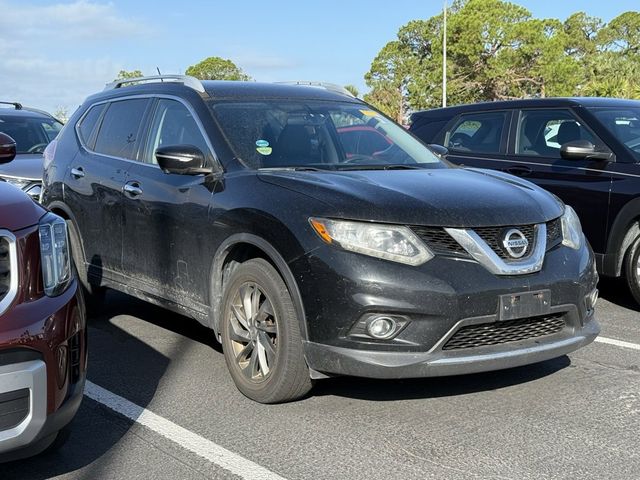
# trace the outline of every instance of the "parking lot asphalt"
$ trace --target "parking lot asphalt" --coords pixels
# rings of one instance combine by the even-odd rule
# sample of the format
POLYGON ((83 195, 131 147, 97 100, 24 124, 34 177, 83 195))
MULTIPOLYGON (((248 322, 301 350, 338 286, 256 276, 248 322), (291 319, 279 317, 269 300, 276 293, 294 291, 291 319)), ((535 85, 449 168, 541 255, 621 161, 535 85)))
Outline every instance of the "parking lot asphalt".
POLYGON ((640 349, 640 308, 634 305, 621 281, 601 281, 602 298, 597 309, 603 338, 628 342, 627 346, 598 342, 568 356, 535 365, 497 372, 457 377, 395 381, 336 378, 318 382, 309 398, 290 404, 267 406, 249 401, 236 390, 228 374, 221 350, 212 333, 196 322, 111 291, 102 314, 90 320, 90 359, 88 391, 65 444, 56 452, 0 466, 0 479, 188 479, 192 478, 299 479, 640 479, 640 349))

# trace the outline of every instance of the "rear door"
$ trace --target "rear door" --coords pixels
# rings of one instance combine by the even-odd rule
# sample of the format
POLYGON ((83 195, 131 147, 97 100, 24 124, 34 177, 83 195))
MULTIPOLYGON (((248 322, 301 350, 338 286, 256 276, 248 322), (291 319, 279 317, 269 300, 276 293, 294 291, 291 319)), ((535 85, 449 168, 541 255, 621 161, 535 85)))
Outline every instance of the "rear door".
POLYGON ((123 219, 122 204, 122 190, 126 180, 127 172, 136 158, 139 147, 140 131, 149 102, 149 98, 132 98, 99 104, 91 107, 81 119, 76 128, 82 147, 70 165, 65 182, 65 201, 74 214, 77 228, 82 239, 89 274, 98 281, 103 277, 118 281, 122 268, 122 223, 123 219))
POLYGON ((499 169, 503 165, 499 162, 505 160, 507 147, 508 127, 512 112, 505 110, 501 111, 475 112, 459 115, 449 126, 444 134, 443 145, 449 149, 448 161, 469 167, 492 169, 499 169))
POLYGON ((209 178, 204 175, 181 175, 164 173, 157 164, 154 152, 160 147, 179 145, 190 145, 198 147, 213 163, 213 153, 200 122, 195 113, 187 103, 175 98, 157 98, 154 102, 149 131, 140 159, 129 169, 124 196, 124 240, 123 267, 128 283, 138 289, 185 306, 206 305, 208 296, 207 292, 209 261, 213 252, 204 252, 204 245, 209 244, 202 238, 213 186, 209 178))
POLYGON ((502 163, 502 170, 518 175, 537 184, 555 194, 575 209, 581 220, 586 235, 596 252, 601 253, 605 252, 605 241, 607 234, 608 209, 612 178, 611 173, 613 162, 597 160, 570 160, 561 158, 560 147, 565 143, 577 140, 588 140, 600 150, 609 150, 603 142, 571 108, 538 108, 521 110, 515 115, 507 161, 502 163))

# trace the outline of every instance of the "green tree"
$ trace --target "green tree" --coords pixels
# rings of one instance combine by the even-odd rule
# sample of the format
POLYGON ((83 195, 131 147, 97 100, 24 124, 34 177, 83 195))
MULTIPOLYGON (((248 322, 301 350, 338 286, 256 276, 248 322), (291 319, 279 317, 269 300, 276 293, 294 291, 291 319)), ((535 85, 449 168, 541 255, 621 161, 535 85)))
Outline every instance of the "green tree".
POLYGON ((359 91, 357 87, 355 85, 349 84, 350 85, 346 85, 344 88, 351 93, 354 97, 358 97, 359 95, 359 91))
MULTIPOLYGON (((503 0, 455 0, 448 13, 447 44, 447 98, 449 104, 454 104, 528 97, 562 96, 606 93, 611 96, 637 97, 640 87, 640 12, 627 12, 605 24, 599 19, 578 11, 563 22, 557 19, 535 19, 526 8, 503 0)), ((424 20, 414 20, 401 27, 396 38, 385 45, 374 59, 365 79, 370 90, 364 98, 396 119, 402 119, 408 111, 439 106, 442 101, 442 14, 424 20)))
POLYGON ((144 76, 141 70, 131 70, 133 71, 120 70, 115 80, 121 80, 135 78, 143 77, 144 76))
POLYGON ((209 57, 196 64, 186 69, 186 74, 193 76, 201 80, 231 80, 244 81, 251 80, 251 77, 247 75, 237 66, 230 60, 219 57, 209 57))

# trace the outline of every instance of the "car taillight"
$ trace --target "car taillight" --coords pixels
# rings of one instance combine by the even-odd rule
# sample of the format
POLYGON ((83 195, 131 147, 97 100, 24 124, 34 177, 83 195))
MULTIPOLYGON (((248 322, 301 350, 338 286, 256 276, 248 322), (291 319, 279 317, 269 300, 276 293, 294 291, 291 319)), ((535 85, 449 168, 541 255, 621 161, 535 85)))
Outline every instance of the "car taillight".
POLYGON ((53 162, 58 142, 55 139, 49 143, 45 149, 43 153, 43 166, 45 170, 49 167, 52 162, 53 162))

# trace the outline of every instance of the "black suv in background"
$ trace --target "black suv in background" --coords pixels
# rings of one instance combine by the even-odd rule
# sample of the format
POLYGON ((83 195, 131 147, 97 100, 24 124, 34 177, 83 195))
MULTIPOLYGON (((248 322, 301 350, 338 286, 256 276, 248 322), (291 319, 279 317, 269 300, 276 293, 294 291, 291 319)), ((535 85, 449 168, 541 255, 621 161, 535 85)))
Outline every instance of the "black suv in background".
POLYGON ((555 194, 575 209, 581 220, 585 233, 595 252, 599 272, 610 277, 624 276, 635 299, 640 304, 640 101, 598 98, 550 98, 482 103, 413 113, 410 131, 427 143, 436 143, 449 148, 448 160, 465 166, 499 170, 531 181, 555 194))
POLYGON ((213 329, 221 341, 231 376, 244 395, 261 402, 279 402, 298 398, 310 390, 312 379, 337 374, 382 378, 420 377, 478 372, 528 364, 563 355, 591 342, 600 330, 594 318, 597 276, 592 254, 573 210, 535 185, 500 173, 451 168, 401 127, 342 89, 329 86, 280 85, 244 82, 200 82, 193 78, 166 76, 120 81, 86 100, 51 147, 55 155, 45 168, 43 203, 68 221, 72 250, 82 283, 96 296, 104 286, 120 290, 194 318, 213 329))
POLYGON ((43 111, 25 107, 16 102, 0 102, 0 126, 0 132, 7 134, 15 140, 17 147, 16 159, 10 163, 0 165, 0 179, 16 185, 27 193, 32 199, 39 200, 41 189, 43 170, 43 155, 47 146, 58 134, 62 128, 63 124, 51 115, 43 111))

